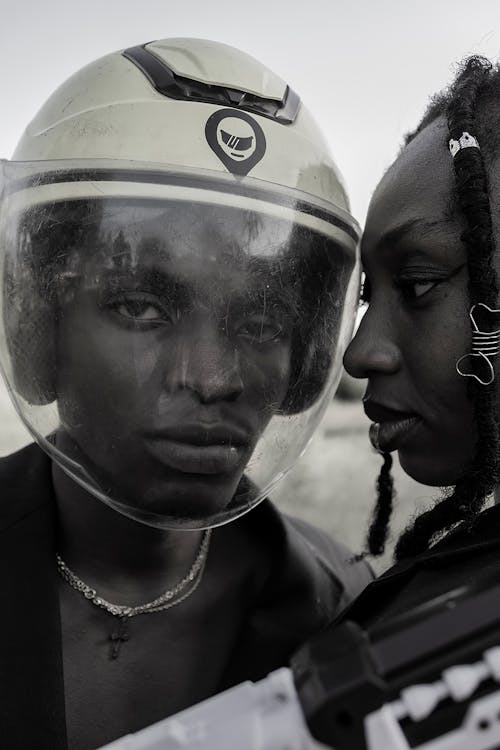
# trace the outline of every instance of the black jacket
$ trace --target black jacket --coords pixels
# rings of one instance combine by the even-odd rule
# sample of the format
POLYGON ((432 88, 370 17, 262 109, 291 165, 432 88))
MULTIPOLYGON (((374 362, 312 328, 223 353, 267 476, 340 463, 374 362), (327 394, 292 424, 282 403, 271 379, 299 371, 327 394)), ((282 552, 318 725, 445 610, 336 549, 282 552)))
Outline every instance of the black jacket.
MULTIPOLYGON (((9 750, 66 750, 66 734, 57 571, 56 567, 55 512, 50 460, 35 444, 0 460, 0 594, 1 598, 0 637, 0 733, 2 746, 9 750)), ((265 501, 237 522, 249 524, 272 548, 273 567, 265 586, 247 621, 220 686, 221 690, 247 679, 260 679, 274 669, 286 664, 290 655, 302 642, 325 626, 370 580, 372 574, 364 564, 350 564, 348 550, 305 522, 285 517, 278 512, 269 501, 265 501)))
POLYGON ((491 585, 497 585, 500 578, 500 506, 496 505, 480 514, 474 525, 469 529, 460 528, 446 536, 443 540, 421 555, 399 562, 370 584, 356 600, 343 613, 338 620, 352 619, 368 631, 392 618, 408 612, 409 610, 444 594, 463 587, 486 588, 491 585))

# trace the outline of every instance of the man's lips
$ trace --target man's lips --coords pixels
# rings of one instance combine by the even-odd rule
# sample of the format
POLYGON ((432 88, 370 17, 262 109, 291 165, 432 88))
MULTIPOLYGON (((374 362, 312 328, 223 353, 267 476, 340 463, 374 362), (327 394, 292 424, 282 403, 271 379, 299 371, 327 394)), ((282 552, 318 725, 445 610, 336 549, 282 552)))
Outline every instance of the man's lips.
POLYGON ((204 422, 200 421, 180 423, 167 427, 154 430, 148 433, 148 437, 167 440, 199 446, 218 446, 223 445, 244 446, 251 442, 251 433, 239 426, 231 423, 217 422, 204 422))
POLYGON ((400 449, 422 421, 420 417, 414 413, 408 412, 383 405, 370 399, 365 399, 363 403, 365 414, 374 423, 370 428, 370 439, 374 447, 378 450, 386 452, 400 449))
POLYGON ((179 424, 162 430, 152 431, 146 435, 146 442, 151 453, 164 464, 173 469, 185 474, 230 474, 240 467, 247 455, 251 444, 251 437, 249 433, 236 425, 217 423, 198 423, 179 424))

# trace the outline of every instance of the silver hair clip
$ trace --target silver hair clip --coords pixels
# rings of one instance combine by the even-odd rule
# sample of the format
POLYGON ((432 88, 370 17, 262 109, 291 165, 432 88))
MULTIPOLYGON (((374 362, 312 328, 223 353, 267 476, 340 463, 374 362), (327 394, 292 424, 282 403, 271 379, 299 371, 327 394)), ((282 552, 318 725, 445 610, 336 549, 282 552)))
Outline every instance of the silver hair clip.
POLYGON ((465 377, 473 377, 482 385, 489 385, 494 381, 495 374, 491 359, 500 352, 500 309, 492 309, 483 303, 477 303, 471 307, 469 314, 472 324, 472 352, 459 358, 456 364, 456 369, 459 374, 465 377))
POLYGON ((449 149, 452 157, 455 157, 458 152, 463 149, 468 148, 480 148, 479 144, 477 139, 466 131, 464 131, 458 140, 452 139, 449 140, 449 149))

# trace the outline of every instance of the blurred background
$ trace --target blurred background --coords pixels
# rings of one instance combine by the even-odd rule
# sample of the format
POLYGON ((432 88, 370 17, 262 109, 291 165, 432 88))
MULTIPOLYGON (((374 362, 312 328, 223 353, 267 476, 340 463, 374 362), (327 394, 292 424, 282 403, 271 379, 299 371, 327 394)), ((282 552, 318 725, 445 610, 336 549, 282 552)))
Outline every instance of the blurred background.
MULTIPOLYGON (((1 1, 0 50, 0 89, 2 100, 0 127, 0 157, 9 158, 26 124, 57 85, 84 64, 107 52, 159 38, 193 36, 221 41, 243 49, 277 72, 299 93, 322 127, 346 182, 355 216, 363 224, 369 199, 379 177, 397 155, 404 134, 416 125, 430 96, 451 80, 457 61, 475 52, 496 59, 500 56, 500 3, 496 0, 313 0, 306 3, 296 0, 143 0, 51 0, 50 4, 33 0, 1 1)), ((276 489, 275 498, 282 507, 307 518, 336 535, 357 551, 361 549, 374 496, 374 484, 381 460, 370 448, 367 437, 368 423, 358 402, 364 388, 344 379, 342 386, 343 398, 335 399, 305 456, 276 489)), ((393 534, 440 492, 417 485, 396 468, 398 505, 393 534)), ((0 384, 0 454, 8 453, 30 440, 0 384)), ((390 559, 391 549, 375 566, 381 570, 390 559)))

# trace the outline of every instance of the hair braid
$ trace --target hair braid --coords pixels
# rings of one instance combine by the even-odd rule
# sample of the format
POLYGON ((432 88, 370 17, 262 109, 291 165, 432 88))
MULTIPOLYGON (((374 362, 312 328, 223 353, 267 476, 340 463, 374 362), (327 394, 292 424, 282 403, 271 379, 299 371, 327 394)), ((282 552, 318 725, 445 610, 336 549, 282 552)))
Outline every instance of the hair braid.
MULTIPOLYGON (((496 413, 496 392, 494 383, 488 386, 481 385, 473 379, 469 384, 469 392, 474 404, 477 438, 474 460, 466 475, 460 478, 452 493, 418 518, 402 535, 396 547, 395 556, 400 559, 425 551, 433 540, 459 522, 463 522, 470 527, 499 480, 499 464, 500 444, 496 413)), ((475 147, 459 150, 453 159, 456 191, 459 206, 468 224, 461 237, 467 251, 470 306, 480 301, 494 308, 497 302, 498 282, 493 262, 495 248, 486 172, 481 151, 475 147)), ((417 132, 444 111, 448 120, 449 137, 458 140, 465 131, 475 136, 477 102, 482 88, 488 81, 492 67, 488 60, 474 56, 468 60, 451 89, 448 100, 435 103, 431 109, 432 119, 427 115, 417 132)))
POLYGON ((383 554, 389 531, 389 525, 393 507, 394 491, 393 478, 391 472, 393 460, 389 452, 382 453, 383 459, 383 463, 378 476, 376 485, 377 491, 377 501, 373 513, 372 519, 367 536, 367 549, 369 554, 376 556, 383 554))

